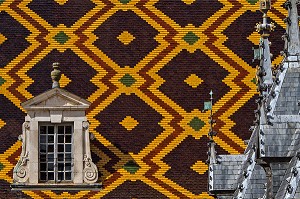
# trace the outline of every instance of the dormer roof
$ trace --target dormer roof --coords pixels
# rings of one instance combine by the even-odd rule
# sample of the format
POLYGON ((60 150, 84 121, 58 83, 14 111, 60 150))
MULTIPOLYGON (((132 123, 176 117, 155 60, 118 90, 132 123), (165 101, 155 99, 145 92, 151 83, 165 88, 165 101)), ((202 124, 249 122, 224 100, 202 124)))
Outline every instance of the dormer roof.
POLYGON ((20 104, 26 111, 33 110, 85 110, 89 107, 91 103, 87 100, 83 99, 78 96, 67 91, 63 89, 56 87, 26 101, 20 104))

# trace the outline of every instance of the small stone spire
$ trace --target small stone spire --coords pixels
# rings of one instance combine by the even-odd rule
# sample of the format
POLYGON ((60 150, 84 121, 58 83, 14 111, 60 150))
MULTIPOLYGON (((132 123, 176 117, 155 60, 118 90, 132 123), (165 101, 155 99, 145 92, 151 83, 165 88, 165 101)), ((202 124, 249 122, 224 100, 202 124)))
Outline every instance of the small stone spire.
POLYGON ((260 62, 257 68, 257 72, 256 77, 258 89, 257 89, 260 93, 259 97, 256 101, 258 105, 257 109, 254 111, 256 118, 253 125, 273 125, 270 121, 271 117, 267 113, 269 110, 265 103, 268 96, 272 96, 275 94, 274 91, 270 91, 273 83, 273 78, 271 61, 270 44, 268 39, 270 32, 274 30, 275 27, 273 23, 267 23, 268 16, 267 15, 268 10, 270 10, 271 6, 271 0, 260 0, 260 10, 263 14, 263 23, 258 23, 256 27, 257 30, 261 35, 260 41, 258 49, 254 49, 254 59, 258 59, 260 62))
POLYGON ((61 77, 61 71, 59 69, 59 63, 53 63, 53 71, 51 73, 51 78, 53 83, 52 84, 52 88, 58 88, 60 87, 59 82, 59 81, 61 77))
POLYGON ((300 51, 300 47, 299 34, 298 16, 297 5, 299 2, 298 0, 287 0, 284 5, 285 8, 288 9, 288 16, 284 21, 287 23, 286 32, 283 36, 284 41, 285 39, 285 50, 286 56, 295 55, 299 55, 300 51))
POLYGON ((267 95, 273 82, 272 71, 271 58, 272 56, 270 52, 270 46, 271 44, 268 39, 269 36, 271 31, 273 31, 275 27, 273 23, 268 23, 268 18, 267 13, 269 9, 270 11, 271 5, 271 1, 269 0, 260 0, 260 10, 263 14, 263 23, 258 23, 256 27, 257 31, 261 34, 260 44, 259 45, 259 49, 256 50, 256 53, 255 58, 257 58, 260 60, 260 64, 258 68, 258 84, 259 89, 258 89, 263 96, 267 95))
POLYGON ((213 94, 212 89, 209 94, 210 94, 210 121, 209 119, 210 126, 210 130, 208 134, 209 141, 208 146, 209 147, 208 154, 208 160, 209 164, 214 164, 218 163, 216 155, 215 144, 215 140, 214 142, 213 137, 217 135, 218 134, 214 131, 213 130, 213 125, 215 122, 215 120, 213 120, 213 113, 212 109, 213 99, 213 94))

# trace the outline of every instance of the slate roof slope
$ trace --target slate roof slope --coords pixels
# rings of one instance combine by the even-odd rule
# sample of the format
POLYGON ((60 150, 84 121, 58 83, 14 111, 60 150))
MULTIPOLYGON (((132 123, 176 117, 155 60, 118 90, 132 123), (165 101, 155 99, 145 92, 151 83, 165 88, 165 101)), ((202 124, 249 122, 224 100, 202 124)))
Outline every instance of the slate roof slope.
POLYGON ((273 122, 273 126, 265 126, 264 129, 264 139, 265 157, 290 157, 294 155, 296 150, 298 150, 299 146, 300 136, 299 138, 300 133, 298 129, 300 128, 300 123, 298 122, 290 122, 282 123, 277 121, 273 122))
POLYGON ((289 196, 287 197, 290 197, 293 193, 295 194, 296 189, 292 189, 294 188, 290 185, 290 183, 295 180, 292 178, 295 178, 297 173, 298 172, 296 167, 298 162, 298 157, 296 156, 294 156, 289 163, 288 168, 287 168, 284 176, 280 186, 275 197, 276 198, 280 199, 282 198, 286 198, 288 194, 289 196))
POLYGON ((256 164, 255 163, 255 158, 256 154, 255 152, 256 148, 257 147, 253 146, 254 147, 245 154, 246 158, 243 160, 241 169, 239 172, 239 176, 237 180, 237 185, 239 186, 235 187, 235 188, 233 196, 236 197, 242 194, 246 194, 249 182, 253 177, 256 164))
MULTIPOLYGON (((269 72, 272 67, 270 62, 271 56, 269 46, 268 36, 272 30, 272 24, 267 23, 267 12, 270 7, 270 1, 266 0, 260 0, 260 9, 264 15, 263 23, 258 24, 257 28, 261 35, 259 49, 255 50, 255 56, 260 62, 258 67, 257 74, 259 96, 257 100, 258 107, 255 111, 256 117, 253 128, 251 126, 252 134, 244 154, 244 158, 241 164, 238 178, 234 169, 235 176, 231 178, 236 179, 236 183, 230 181, 228 185, 223 185, 223 188, 228 188, 228 192, 232 193, 232 189, 230 185, 234 185, 235 189, 231 197, 236 198, 296 198, 300 196, 300 190, 298 190, 300 177, 300 128, 299 104, 300 96, 300 49, 299 30, 297 6, 299 0, 287 0, 284 6, 288 9, 289 15, 285 21, 287 25, 286 32, 282 39, 285 39, 284 60, 276 70, 269 72)), ((223 168, 219 168, 213 164, 214 170, 210 171, 210 175, 216 176, 219 169, 232 169, 231 167, 223 168)), ((214 196, 223 197, 224 189, 221 193, 216 189, 210 191, 214 196)), ((212 178, 212 180, 219 179, 230 179, 225 176, 218 176, 218 178, 212 178)), ((228 175, 229 171, 222 171, 221 174, 228 175)), ((227 162, 226 164, 231 165, 234 161, 231 163, 227 162)), ((221 156, 225 160, 225 156, 221 156)))
POLYGON ((279 188, 283 179, 287 168, 288 168, 289 164, 289 162, 274 162, 270 164, 272 170, 273 188, 273 196, 275 196, 278 191, 279 188))
POLYGON ((277 102, 274 112, 274 115, 298 115, 300 110, 298 104, 300 93, 300 68, 288 68, 281 88, 277 102))
MULTIPOLYGON (((218 197, 223 199, 232 198, 232 194, 236 189, 238 184, 238 180, 239 174, 241 170, 242 164, 247 156, 243 155, 234 155, 224 156, 220 155, 221 163, 213 165, 213 169, 216 171, 214 177, 215 177, 214 182, 214 191, 218 191, 218 197)), ((256 165, 249 184, 250 184, 248 191, 246 193, 244 198, 250 199, 263 197, 265 190, 266 178, 265 173, 262 167, 258 165, 256 165), (257 190, 254 192, 251 190, 257 190)))
POLYGON ((246 156, 244 155, 220 155, 219 157, 219 161, 221 161, 217 164, 212 164, 211 167, 215 172, 214 174, 214 178, 213 183, 214 181, 213 188, 215 190, 221 191, 224 190, 230 190, 234 191, 237 185, 237 179, 239 175, 242 166, 242 162, 243 162, 246 156))
POLYGON ((245 198, 249 199, 260 198, 264 196, 266 190, 265 187, 266 181, 266 177, 265 173, 263 169, 260 165, 255 165, 255 167, 252 176, 250 180, 249 186, 245 194, 245 198), (254 190, 256 191, 253 191, 254 190))

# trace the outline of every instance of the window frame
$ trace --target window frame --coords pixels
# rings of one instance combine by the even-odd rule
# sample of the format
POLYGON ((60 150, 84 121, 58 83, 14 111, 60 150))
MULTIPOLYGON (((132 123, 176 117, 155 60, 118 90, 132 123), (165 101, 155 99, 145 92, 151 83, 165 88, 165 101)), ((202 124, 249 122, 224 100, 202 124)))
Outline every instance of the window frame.
POLYGON ((39 122, 38 127, 38 183, 73 183, 74 179, 74 146, 73 148, 74 142, 74 123, 72 122, 61 123, 57 124, 45 122, 39 122), (48 133, 49 126, 53 126, 53 171, 49 171, 48 167, 50 162, 48 156, 49 152, 48 151, 48 146, 52 144, 48 142, 50 136, 52 135, 48 133), (44 152, 46 156, 45 161, 41 162, 41 145, 45 145, 46 148, 44 152), (41 134, 41 129, 42 125, 46 127, 46 132, 43 134, 41 134), (71 127, 71 132, 66 134, 66 129, 67 125, 71 127), (64 130, 63 134, 59 134, 59 127, 64 126, 63 131, 64 130), (66 154, 70 154, 71 161, 66 161, 66 154), (71 136, 71 142, 66 142, 66 136, 71 136), (45 163, 45 170, 41 171, 41 163, 45 163), (63 142, 59 142, 59 135, 63 135, 63 142), (41 179, 41 172, 45 172, 45 179, 41 179), (59 180, 59 173, 63 173, 63 180, 59 180), (70 151, 66 151, 66 146, 67 144, 71 146, 70 151), (44 142, 41 142, 41 135, 45 135, 45 139, 44 142), (70 174, 70 179, 66 180, 66 172, 70 174), (49 180, 49 173, 53 173, 53 179, 49 180), (64 150, 60 152, 58 149, 61 144, 64 150), (63 160, 59 160, 59 155, 63 153, 63 160), (63 170, 59 170, 59 164, 63 164, 63 170), (69 164, 70 168, 69 170, 66 170, 66 163, 69 164))

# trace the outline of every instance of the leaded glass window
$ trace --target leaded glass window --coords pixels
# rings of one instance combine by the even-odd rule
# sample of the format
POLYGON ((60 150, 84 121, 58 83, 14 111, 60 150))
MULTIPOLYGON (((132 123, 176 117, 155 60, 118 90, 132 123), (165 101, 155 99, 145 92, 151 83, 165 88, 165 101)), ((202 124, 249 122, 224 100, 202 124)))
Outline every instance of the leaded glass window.
POLYGON ((72 168, 73 162, 72 149, 73 131, 73 127, 71 124, 55 125, 50 124, 48 125, 40 125, 39 128, 39 180, 42 182, 48 182, 54 181, 52 182, 72 181, 72 177, 73 173, 72 168))

